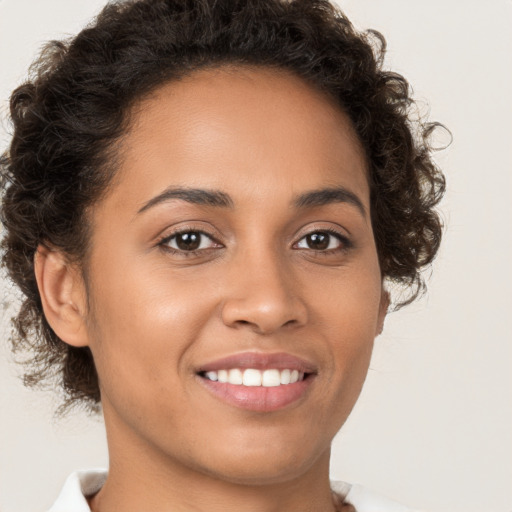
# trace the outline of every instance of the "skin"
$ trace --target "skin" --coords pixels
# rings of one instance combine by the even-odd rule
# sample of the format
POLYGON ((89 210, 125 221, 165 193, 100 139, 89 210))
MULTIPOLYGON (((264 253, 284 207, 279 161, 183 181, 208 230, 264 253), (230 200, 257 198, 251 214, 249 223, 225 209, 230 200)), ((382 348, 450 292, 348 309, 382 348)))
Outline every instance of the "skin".
POLYGON ((135 109, 131 129, 122 142, 120 168, 111 190, 91 211, 92 237, 85 284, 78 269, 59 252, 40 247, 36 259, 36 273, 46 315, 57 334, 70 345, 91 347, 99 377, 110 455, 110 472, 105 486, 89 503, 94 512, 133 511, 321 511, 334 510, 329 487, 330 442, 351 411, 365 379, 375 336, 381 332, 388 304, 382 281, 369 214, 369 192, 364 154, 347 117, 330 99, 290 73, 262 68, 224 68, 199 71, 180 82, 163 85, 135 109), (246 351, 269 353, 285 352, 312 362, 318 370, 304 397, 276 412, 247 411, 224 402, 204 388, 195 372, 203 363, 246 351), (231 197, 232 207, 200 205, 174 198, 139 210, 170 187, 186 187, 221 191, 231 197), (361 202, 338 200, 311 207, 295 208, 295 196, 327 187, 343 187, 361 202), (176 230, 207 231, 196 254, 168 251, 178 240, 169 238, 176 230), (328 235, 329 249, 313 247, 306 235, 336 229, 344 239, 328 235))

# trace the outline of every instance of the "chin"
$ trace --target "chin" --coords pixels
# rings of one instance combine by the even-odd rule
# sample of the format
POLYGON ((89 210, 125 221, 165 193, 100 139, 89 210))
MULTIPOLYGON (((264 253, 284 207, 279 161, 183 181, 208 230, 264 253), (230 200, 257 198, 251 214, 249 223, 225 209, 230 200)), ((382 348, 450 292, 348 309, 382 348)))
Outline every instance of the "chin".
POLYGON ((305 474, 326 457, 327 467, 330 453, 330 444, 325 450, 314 450, 312 445, 303 443, 299 446, 292 447, 275 443, 266 443, 261 449, 240 450, 232 451, 226 454, 215 456, 216 462, 223 461, 222 465, 216 464, 216 467, 203 468, 204 472, 210 476, 238 485, 247 485, 254 486, 276 484, 296 479, 305 474))
POLYGON ((281 464, 276 461, 268 461, 264 464, 256 464, 249 460, 244 460, 238 465, 233 465, 228 468, 223 468, 207 471, 210 476, 236 485, 251 486, 262 486, 282 483, 296 479, 307 472, 309 467, 304 468, 300 465, 294 464, 281 464))

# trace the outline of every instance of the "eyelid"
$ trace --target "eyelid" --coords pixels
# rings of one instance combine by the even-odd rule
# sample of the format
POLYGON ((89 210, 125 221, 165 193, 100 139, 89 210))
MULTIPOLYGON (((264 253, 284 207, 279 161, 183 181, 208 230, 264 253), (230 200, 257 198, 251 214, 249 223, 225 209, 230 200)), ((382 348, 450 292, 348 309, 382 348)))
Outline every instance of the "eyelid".
POLYGON ((177 253, 184 254, 194 254, 194 252, 199 252, 206 251, 211 248, 186 251, 173 248, 167 245, 170 240, 181 234, 192 232, 198 233, 207 237, 220 248, 225 246, 218 240, 218 237, 210 231, 201 227, 189 225, 181 225, 178 227, 171 231, 167 231, 156 240, 156 245, 177 253))
POLYGON ((349 230, 343 227, 337 225, 333 225, 332 223, 327 221, 324 223, 318 222, 313 223, 309 223, 303 226, 299 230, 299 234, 296 240, 299 240, 308 235, 317 232, 327 232, 340 237, 340 238, 348 240, 352 238, 351 234, 349 230))
MULTIPOLYGON (((295 245, 302 241, 305 238, 310 235, 317 233, 326 233, 331 236, 335 238, 341 243, 342 247, 334 249, 318 250, 318 252, 326 252, 337 251, 352 248, 353 244, 349 237, 345 234, 335 229, 331 228, 318 228, 307 232, 300 237, 294 244, 295 245)), ((308 249, 311 250, 316 250, 314 249, 308 249)))
MULTIPOLYGON (((167 251, 186 256, 191 256, 200 254, 204 254, 213 249, 225 248, 225 245, 220 242, 217 235, 212 233, 209 229, 191 225, 181 225, 170 232, 168 231, 157 239, 156 245, 167 251), (171 247, 167 244, 177 235, 192 232, 198 233, 209 238, 214 246, 200 249, 186 250, 171 247)), ((329 254, 346 251, 352 248, 354 244, 346 230, 330 226, 308 225, 308 229, 303 231, 292 245, 296 250, 311 251, 318 253, 329 254), (295 246, 306 237, 315 233, 326 233, 336 238, 342 246, 331 249, 296 248, 295 246)))

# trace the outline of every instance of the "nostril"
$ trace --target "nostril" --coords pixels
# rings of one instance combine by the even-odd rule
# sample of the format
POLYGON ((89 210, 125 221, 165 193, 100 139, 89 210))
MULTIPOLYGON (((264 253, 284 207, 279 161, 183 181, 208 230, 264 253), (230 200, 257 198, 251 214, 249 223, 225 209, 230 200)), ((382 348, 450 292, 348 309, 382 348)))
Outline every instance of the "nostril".
POLYGON ((252 328, 261 334, 267 334, 283 328, 290 329, 303 325, 307 322, 307 311, 305 305, 299 299, 289 296, 273 296, 271 290, 264 293, 251 293, 250 296, 235 299, 231 298, 223 302, 221 308, 221 316, 224 324, 233 328, 252 328))

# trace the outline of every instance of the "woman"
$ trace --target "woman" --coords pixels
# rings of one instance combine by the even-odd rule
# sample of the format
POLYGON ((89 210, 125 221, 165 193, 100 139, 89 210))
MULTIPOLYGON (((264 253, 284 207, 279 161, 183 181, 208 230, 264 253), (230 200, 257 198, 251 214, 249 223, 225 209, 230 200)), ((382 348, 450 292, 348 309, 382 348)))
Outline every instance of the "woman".
POLYGON ((380 68, 384 40, 378 33, 358 34, 343 15, 324 0, 180 1, 136 0, 107 6, 96 21, 68 43, 51 43, 39 62, 33 79, 12 93, 11 112, 15 129, 10 149, 2 158, 4 265, 27 298, 16 319, 16 345, 30 347, 34 355, 28 379, 35 383, 58 372, 69 405, 81 403, 103 411, 109 445, 110 471, 73 474, 51 511, 176 510, 373 510, 402 510, 355 486, 329 483, 330 443, 352 410, 366 376, 374 338, 381 332, 390 301, 385 282, 403 284, 409 293, 394 305, 411 302, 421 290, 420 269, 432 262, 440 243, 440 221, 434 209, 444 190, 443 176, 430 160, 429 125, 411 129, 407 81, 380 68))

